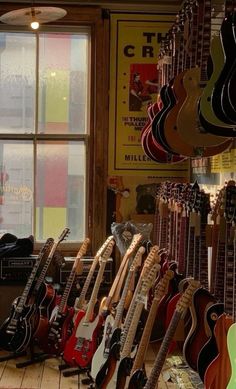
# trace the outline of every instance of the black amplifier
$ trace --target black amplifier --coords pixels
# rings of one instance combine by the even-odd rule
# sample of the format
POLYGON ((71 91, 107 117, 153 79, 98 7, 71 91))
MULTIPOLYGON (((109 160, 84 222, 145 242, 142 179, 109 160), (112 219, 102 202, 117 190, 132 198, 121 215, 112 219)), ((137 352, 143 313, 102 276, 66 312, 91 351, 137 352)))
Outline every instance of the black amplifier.
MULTIPOLYGON (((63 285, 65 284, 70 274, 75 258, 71 257, 66 257, 65 259, 65 263, 64 267, 60 268, 59 273, 59 283, 63 285)), ((82 267, 82 274, 81 274, 76 277, 76 283, 80 285, 80 286, 83 285, 86 279, 88 274, 94 258, 90 257, 83 257, 81 260, 83 266, 82 267)), ((103 276, 102 284, 111 285, 113 279, 112 268, 112 262, 114 261, 110 257, 107 261, 103 276)), ((99 269, 99 265, 97 265, 92 279, 91 284, 94 284, 94 282, 98 273, 99 269)))
POLYGON ((33 255, 29 257, 18 257, 4 258, 0 259, 0 282, 3 283, 17 282, 18 283, 25 283, 30 275, 33 267, 37 258, 37 255, 33 255))

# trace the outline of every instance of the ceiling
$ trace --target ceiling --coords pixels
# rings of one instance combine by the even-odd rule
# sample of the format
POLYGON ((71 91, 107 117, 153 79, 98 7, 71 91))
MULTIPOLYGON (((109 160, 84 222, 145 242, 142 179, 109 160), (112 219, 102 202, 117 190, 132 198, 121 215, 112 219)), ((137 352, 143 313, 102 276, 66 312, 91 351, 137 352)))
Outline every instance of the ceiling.
POLYGON ((67 5, 73 4, 74 5, 80 5, 89 6, 94 5, 104 7, 111 10, 118 10, 138 12, 155 12, 160 11, 173 12, 178 11, 181 7, 183 0, 117 0, 110 1, 106 0, 79 0, 47 0, 49 1, 41 0, 24 0, 26 1, 18 0, 3 0, 5 1, 0 0, 0 9, 1 7, 1 3, 11 3, 11 5, 27 6, 36 5, 48 5, 52 6, 67 5))

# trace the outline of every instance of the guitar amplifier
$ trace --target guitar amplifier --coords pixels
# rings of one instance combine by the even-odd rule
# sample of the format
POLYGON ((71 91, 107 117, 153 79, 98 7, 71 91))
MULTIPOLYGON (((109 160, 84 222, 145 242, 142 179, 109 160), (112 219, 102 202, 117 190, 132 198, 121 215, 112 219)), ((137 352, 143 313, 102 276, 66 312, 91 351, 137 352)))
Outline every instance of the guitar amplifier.
MULTIPOLYGON (((59 282, 62 286, 63 285, 65 284, 70 274, 75 258, 71 257, 65 257, 65 263, 64 267, 60 268, 59 273, 59 282)), ((82 265, 82 274, 78 275, 76 279, 77 284, 82 285, 83 285, 86 279, 88 274, 94 258, 90 257, 84 257, 81 259, 82 265)), ((114 261, 110 257, 107 261, 105 269, 103 276, 103 279, 102 284, 109 285, 111 285, 113 279, 112 274, 112 262, 114 261)), ((92 284, 93 284, 96 278, 99 269, 99 265, 97 265, 92 280, 92 284)))
POLYGON ((29 257, 20 257, 2 258, 0 261, 0 283, 3 284, 16 283, 21 284, 25 284, 28 279, 30 275, 36 259, 37 259, 37 255, 32 255, 29 257))

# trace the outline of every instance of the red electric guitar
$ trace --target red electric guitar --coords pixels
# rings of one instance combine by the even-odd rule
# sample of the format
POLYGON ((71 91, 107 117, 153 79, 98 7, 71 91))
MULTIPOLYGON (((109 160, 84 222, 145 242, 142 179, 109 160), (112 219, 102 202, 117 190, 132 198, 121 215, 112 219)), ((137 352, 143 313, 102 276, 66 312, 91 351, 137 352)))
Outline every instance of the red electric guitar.
POLYGON ((102 281, 103 275, 107 261, 111 254, 115 243, 112 239, 108 244, 104 252, 100 258, 100 268, 98 272, 92 293, 88 306, 86 311, 80 310, 77 314, 74 324, 74 328, 72 334, 66 343, 63 358, 68 364, 74 366, 87 367, 90 363, 97 347, 97 339, 98 331, 102 323, 103 319, 99 313, 95 318, 94 315, 94 309, 97 299, 99 289, 102 281))
POLYGON ((49 320, 47 319, 44 320, 43 327, 38 336, 38 343, 43 350, 47 353, 55 355, 59 355, 63 352, 65 345, 66 341, 70 335, 72 326, 72 321, 74 313, 74 307, 68 307, 67 303, 69 296, 76 274, 81 273, 81 260, 82 256, 86 253, 89 242, 87 237, 82 244, 76 258, 69 276, 62 296, 57 297, 56 304, 53 309, 49 320))

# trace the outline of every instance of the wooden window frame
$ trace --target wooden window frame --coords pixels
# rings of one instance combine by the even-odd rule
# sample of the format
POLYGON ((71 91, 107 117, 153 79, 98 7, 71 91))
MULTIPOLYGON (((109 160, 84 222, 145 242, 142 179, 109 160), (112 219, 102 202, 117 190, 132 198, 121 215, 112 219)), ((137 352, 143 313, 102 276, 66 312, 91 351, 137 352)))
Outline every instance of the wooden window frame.
MULTIPOLYGON (((88 176, 87 199, 88 209, 86 210, 87 218, 85 235, 91 240, 89 251, 93 255, 106 237, 107 179, 108 134, 109 100, 108 94, 109 76, 109 20, 101 7, 89 7, 70 5, 52 4, 56 7, 63 7, 67 12, 66 16, 54 22, 47 23, 48 26, 54 26, 62 31, 64 27, 88 26, 91 30, 91 65, 90 88, 90 124, 88 140, 89 153, 88 168, 88 176)), ((31 3, 17 2, 17 4, 3 2, 1 5, 0 16, 5 13, 17 9, 30 7, 31 3)), ((74 256, 79 249, 78 244, 71 244, 63 243, 59 246, 64 255, 74 256)), ((36 253, 40 246, 36 245, 36 253)), ((40 6, 47 6, 48 4, 40 4, 40 6)), ((2 27, 7 25, 0 23, 2 27)))

